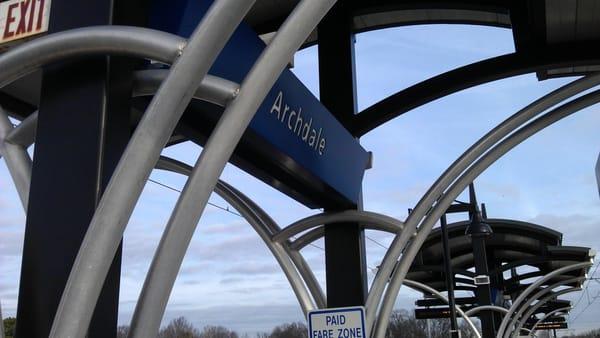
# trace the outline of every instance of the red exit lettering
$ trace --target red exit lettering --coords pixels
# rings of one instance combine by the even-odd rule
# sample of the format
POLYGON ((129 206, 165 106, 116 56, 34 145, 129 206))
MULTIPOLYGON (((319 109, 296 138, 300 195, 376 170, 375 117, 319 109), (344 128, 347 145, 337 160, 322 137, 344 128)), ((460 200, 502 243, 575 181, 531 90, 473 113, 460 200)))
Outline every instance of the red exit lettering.
POLYGON ((41 31, 43 22, 45 4, 45 0, 21 0, 21 1, 9 4, 6 15, 6 22, 3 35, 3 39, 13 39, 41 31))

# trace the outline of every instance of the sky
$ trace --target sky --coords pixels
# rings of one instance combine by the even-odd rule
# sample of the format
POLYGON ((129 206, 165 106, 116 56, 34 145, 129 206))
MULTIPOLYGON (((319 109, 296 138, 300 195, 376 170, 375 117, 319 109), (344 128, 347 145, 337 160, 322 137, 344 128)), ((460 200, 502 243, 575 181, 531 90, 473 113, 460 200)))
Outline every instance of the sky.
MULTIPOLYGON (((374 153, 374 166, 364 174, 363 190, 365 209, 403 219, 431 184, 464 150, 496 125, 537 98, 573 80, 569 78, 538 81, 534 73, 489 83, 445 97, 408 112, 363 137, 361 141, 364 148, 374 153)), ((563 244, 600 248, 600 200, 594 170, 600 148, 598 107, 591 107, 553 125, 520 145, 489 168, 475 182, 479 202, 486 202, 488 217, 515 219, 543 225, 564 233, 563 244)), ((233 212, 208 205, 197 228, 169 301, 164 321, 183 315, 196 326, 221 325, 243 332, 269 331, 277 324, 303 320, 303 315, 285 278, 274 259, 248 224, 233 212)), ((511 31, 506 29, 460 25, 426 25, 388 29, 360 34, 356 38, 358 105, 361 110, 402 89, 445 71, 480 60, 515 51, 511 31)), ((138 203, 125 232, 119 322, 124 325, 129 322, 145 275, 178 193, 149 181, 138 203)), ((4 316, 15 315, 25 216, 4 162, 0 160, 0 299, 4 316)), ((228 165, 221 177, 258 202, 282 227, 321 210, 310 210, 233 166, 228 165)), ((600 283, 587 282, 586 294, 575 294, 569 297, 578 303, 572 313, 570 327, 576 330, 595 328, 600 310, 600 302, 588 304, 588 299, 600 293, 600 283)), ((318 98, 317 48, 311 47, 296 53, 293 71, 318 98)), ((375 231, 367 231, 367 262, 370 282, 392 237, 375 231)), ((324 284, 324 260, 323 243, 319 241, 301 251, 323 286, 324 284)), ((198 146, 187 143, 165 149, 164 154, 190 164, 194 163, 201 150, 198 146)), ((179 190, 184 186, 184 176, 155 170, 151 178, 179 190)), ((419 294, 403 287, 396 302, 396 308, 411 309, 419 294)), ((210 202, 227 209, 227 203, 213 195, 210 202)))

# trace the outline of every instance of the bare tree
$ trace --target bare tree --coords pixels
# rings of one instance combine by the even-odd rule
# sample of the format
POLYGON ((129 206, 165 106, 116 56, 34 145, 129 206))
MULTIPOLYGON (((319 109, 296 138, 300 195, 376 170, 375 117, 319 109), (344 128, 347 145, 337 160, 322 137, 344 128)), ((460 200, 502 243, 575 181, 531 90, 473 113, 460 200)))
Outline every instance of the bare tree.
POLYGON ((116 338, 127 338, 129 331, 129 326, 125 325, 122 325, 117 327, 117 331, 116 338))
POLYGON ((308 338, 308 333, 306 325, 300 322, 290 323, 283 324, 274 328, 272 332, 269 336, 269 338, 308 338))
POLYGON ((221 326, 206 326, 203 330, 198 337, 201 338, 237 338, 239 337, 237 333, 226 328, 221 326))
POLYGON ((200 338, 200 332, 188 321, 183 317, 179 317, 172 320, 167 326, 160 330, 158 338, 200 338))

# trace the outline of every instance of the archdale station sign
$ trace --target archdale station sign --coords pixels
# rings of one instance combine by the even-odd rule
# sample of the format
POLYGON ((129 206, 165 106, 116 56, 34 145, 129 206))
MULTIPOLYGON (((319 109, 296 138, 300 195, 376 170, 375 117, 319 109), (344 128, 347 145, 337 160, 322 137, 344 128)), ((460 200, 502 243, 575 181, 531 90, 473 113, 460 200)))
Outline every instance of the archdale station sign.
MULTIPOLYGON (((249 129, 236 150, 234 164, 305 204, 312 207, 343 206, 356 205, 359 199, 363 175, 369 160, 369 155, 353 137, 302 83, 292 72, 286 69, 272 88, 251 122, 249 129)), ((242 24, 235 32, 208 73, 239 83, 242 81, 265 47, 264 43, 248 25, 242 24)), ((188 37, 209 7, 212 0, 155 0, 151 10, 150 27, 188 37)), ((203 114, 207 116, 218 115, 214 112, 203 114)), ((206 106, 206 112, 216 108, 206 106)), ((206 124, 199 120, 198 125, 206 124)))

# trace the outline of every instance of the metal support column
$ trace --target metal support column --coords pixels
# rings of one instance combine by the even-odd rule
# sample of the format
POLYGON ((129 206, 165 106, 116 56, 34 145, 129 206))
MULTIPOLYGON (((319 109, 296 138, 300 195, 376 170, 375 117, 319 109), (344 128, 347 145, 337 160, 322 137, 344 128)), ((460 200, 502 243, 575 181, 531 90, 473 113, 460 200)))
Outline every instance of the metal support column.
MULTIPOLYGON (((473 237, 472 242, 475 267, 476 276, 488 276, 489 273, 487 263, 485 241, 485 237, 481 237, 473 237)), ((487 309, 486 311, 482 311, 479 317, 481 321, 483 337, 486 338, 495 336, 495 329, 493 313, 487 309)), ((476 295, 478 306, 487 305, 491 305, 492 303, 490 284, 483 284, 477 285, 476 295)))
POLYGON ((448 294, 449 307, 450 311, 450 319, 451 327, 450 336, 454 338, 460 335, 458 328, 456 313, 455 303, 454 284, 454 275, 452 270, 451 261, 451 256, 450 252, 448 235, 447 222, 446 215, 443 215, 440 220, 441 224, 441 229, 443 238, 442 245, 443 243, 444 261, 444 270, 446 278, 446 286, 448 294))
MULTIPOLYGON (((476 289, 476 295, 478 306, 492 305, 492 295, 490 285, 489 269, 486 248, 486 238, 492 234, 491 228, 486 224, 482 222, 474 187, 474 183, 469 183, 469 196, 471 207, 469 214, 471 222, 466 232, 471 236, 476 277, 475 279, 476 289)), ((494 312, 488 310, 483 310, 479 316, 482 327, 482 336, 485 338, 491 338, 495 336, 494 312)))
MULTIPOLYGON (((121 58, 97 57, 44 68, 38 124, 25 236, 17 318, 16 336, 20 338, 48 337, 70 271, 100 197, 129 139, 130 131, 129 107, 134 61, 121 58)), ((49 33, 85 26, 115 24, 143 25, 145 21, 144 1, 91 0, 87 1, 52 0, 49 33)), ((121 253, 116 254, 95 311, 87 337, 116 337, 121 253)))
MULTIPOLYGON (((348 127, 348 122, 357 111, 356 94, 354 52, 354 36, 352 30, 351 0, 338 1, 318 26, 319 50, 320 97, 322 102, 342 124, 348 127)), ((336 307, 358 305, 363 305, 366 299, 367 291, 367 280, 364 232, 358 223, 326 224, 325 232, 327 295, 327 307, 336 307)))

